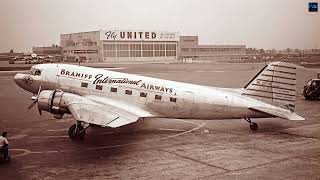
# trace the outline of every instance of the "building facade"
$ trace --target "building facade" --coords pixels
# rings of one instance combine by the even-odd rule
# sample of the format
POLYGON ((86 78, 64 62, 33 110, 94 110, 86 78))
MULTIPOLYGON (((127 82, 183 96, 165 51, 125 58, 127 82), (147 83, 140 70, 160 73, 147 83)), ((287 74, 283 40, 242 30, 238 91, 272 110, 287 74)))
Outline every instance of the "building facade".
POLYGON ((41 47, 32 47, 32 49, 33 53, 41 55, 61 55, 62 53, 62 47, 57 45, 51 45, 53 46, 41 47))
POLYGON ((198 40, 198 36, 180 36, 178 55, 179 53, 179 59, 192 57, 191 58, 203 60, 221 60, 236 59, 241 58, 241 57, 246 55, 246 46, 244 45, 199 45, 198 40))
POLYGON ((241 56, 246 54, 245 45, 198 45, 198 36, 180 36, 178 32, 156 31, 126 30, 101 30, 99 31, 81 32, 77 33, 61 34, 61 44, 63 57, 67 61, 76 61, 80 60, 84 62, 125 62, 132 61, 141 62, 146 61, 150 62, 155 61, 159 61, 163 62, 168 61, 173 61, 187 57, 197 59, 206 59, 229 58, 241 56))
POLYGON ((78 33, 64 34, 61 35, 61 45, 64 58, 69 61, 74 61, 78 59, 87 62, 91 61, 98 62, 112 62, 135 61, 162 61, 177 60, 177 53, 179 37, 178 33, 174 32, 152 31, 134 31, 126 30, 122 31, 118 30, 99 30, 101 31, 82 32, 78 33))
POLYGON ((101 58, 104 62, 117 61, 144 61, 173 60, 177 59, 177 48, 179 39, 179 35, 175 32, 143 31, 122 31, 104 30, 100 32, 101 54, 101 58))
POLYGON ((95 62, 100 61, 100 55, 99 57, 100 49, 100 32, 98 31, 92 31, 88 32, 83 32, 67 34, 61 34, 60 37, 60 42, 62 47, 62 51, 63 57, 65 61, 75 61, 79 60, 87 62, 95 62))

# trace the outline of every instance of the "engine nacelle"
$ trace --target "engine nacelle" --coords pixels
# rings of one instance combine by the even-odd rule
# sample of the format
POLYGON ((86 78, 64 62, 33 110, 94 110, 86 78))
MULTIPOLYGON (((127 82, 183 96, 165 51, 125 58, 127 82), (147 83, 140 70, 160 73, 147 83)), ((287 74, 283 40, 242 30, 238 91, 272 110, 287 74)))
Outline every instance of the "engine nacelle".
POLYGON ((39 110, 43 110, 51 113, 55 115, 56 118, 60 118, 61 119, 64 113, 70 113, 68 109, 68 105, 64 98, 65 94, 69 94, 62 91, 56 90, 44 90, 40 92, 38 99, 38 106, 39 110))

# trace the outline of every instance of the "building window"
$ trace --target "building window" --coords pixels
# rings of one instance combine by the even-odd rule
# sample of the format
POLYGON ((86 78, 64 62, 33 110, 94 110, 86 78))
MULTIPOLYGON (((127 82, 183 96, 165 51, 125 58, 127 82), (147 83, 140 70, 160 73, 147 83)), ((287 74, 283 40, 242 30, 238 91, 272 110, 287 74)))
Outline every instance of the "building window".
POLYGON ((129 51, 117 51, 117 57, 129 57, 129 51))
POLYGON ((155 99, 160 100, 161 100, 162 96, 160 95, 155 95, 155 99))
POLYGON ((114 44, 103 44, 103 49, 106 50, 116 50, 116 45, 114 44))
POLYGON ((117 49, 118 50, 129 50, 129 45, 127 44, 118 44, 116 45, 117 49))
POLYGON ((130 57, 141 57, 141 51, 132 51, 131 49, 130 53, 130 57))
POLYGON ((140 97, 146 97, 147 95, 147 93, 141 92, 140 95, 140 97))
POLYGON ((166 50, 176 50, 176 44, 166 44, 166 50))
POLYGON ((87 88, 88 87, 88 83, 86 83, 82 82, 81 85, 81 87, 83 87, 87 88))
POLYGON ((160 57, 164 57, 165 55, 165 51, 155 51, 155 56, 160 57))
POLYGON ((143 52, 142 56, 145 57, 153 57, 153 51, 143 51, 142 54, 143 52))
POLYGON ((165 44, 163 43, 157 43, 155 44, 154 45, 154 49, 157 50, 165 50, 165 44))
POLYGON ((111 90, 109 91, 113 92, 117 92, 117 88, 111 87, 111 90))
POLYGON ((176 102, 177 99, 175 98, 170 97, 170 101, 172 102, 176 102))
POLYGON ((166 56, 176 56, 176 51, 167 51, 166 54, 166 56))
POLYGON ((96 85, 96 89, 98 90, 102 90, 103 86, 99 85, 96 85))
POLYGON ((142 46, 142 50, 144 51, 148 50, 152 51, 153 49, 153 44, 151 43, 143 43, 142 46))
POLYGON ((130 95, 132 95, 132 91, 130 90, 125 90, 125 94, 130 95))
POLYGON ((104 56, 107 57, 116 57, 116 51, 104 51, 104 56))
POLYGON ((130 44, 130 50, 141 50, 141 44, 130 44))

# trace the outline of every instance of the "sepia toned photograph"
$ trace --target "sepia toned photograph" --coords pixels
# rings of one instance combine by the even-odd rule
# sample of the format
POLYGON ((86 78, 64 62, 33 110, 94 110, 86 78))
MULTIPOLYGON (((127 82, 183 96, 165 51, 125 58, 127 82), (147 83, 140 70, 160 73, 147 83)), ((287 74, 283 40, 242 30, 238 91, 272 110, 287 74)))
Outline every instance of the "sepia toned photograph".
POLYGON ((56 180, 153 179, 157 180, 188 179, 244 179, 283 179, 320 180, 320 14, 318 7, 320 1, 298 0, 136 0, 1 0, 0 8, 0 180, 56 180))

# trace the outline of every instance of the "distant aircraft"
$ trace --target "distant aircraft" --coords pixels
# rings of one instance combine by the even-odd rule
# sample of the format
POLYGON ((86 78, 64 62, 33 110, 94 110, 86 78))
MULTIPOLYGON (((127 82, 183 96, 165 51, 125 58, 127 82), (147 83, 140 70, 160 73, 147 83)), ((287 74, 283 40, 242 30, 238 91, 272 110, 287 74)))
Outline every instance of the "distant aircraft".
POLYGON ((73 140, 83 139, 85 135, 85 130, 92 125, 115 128, 135 122, 142 118, 150 117, 212 120, 213 119, 244 119, 249 123, 252 130, 258 130, 258 125, 250 120, 253 118, 261 118, 278 117, 290 120, 305 120, 294 112, 296 88, 296 67, 292 64, 281 62, 274 62, 267 65, 243 88, 236 89, 211 87, 177 82, 99 69, 81 66, 62 64, 41 64, 32 66, 28 75, 19 73, 14 76, 15 82, 22 88, 34 94, 31 98, 33 102, 29 107, 29 109, 37 103, 40 115, 42 110, 49 112, 56 118, 61 119, 65 113, 71 113, 77 122, 69 128, 69 137, 73 140))

